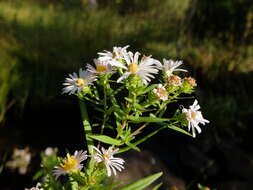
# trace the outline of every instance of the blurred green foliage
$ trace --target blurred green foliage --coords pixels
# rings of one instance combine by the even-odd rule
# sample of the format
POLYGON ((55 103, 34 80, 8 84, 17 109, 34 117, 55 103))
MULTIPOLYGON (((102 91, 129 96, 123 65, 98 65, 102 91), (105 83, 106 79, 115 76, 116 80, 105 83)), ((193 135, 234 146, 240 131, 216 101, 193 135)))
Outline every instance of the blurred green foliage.
MULTIPOLYGON (((116 46, 131 45, 130 49, 134 50, 138 49, 143 52, 151 52, 157 58, 166 58, 183 59, 186 66, 195 73, 195 77, 209 81, 215 81, 213 85, 220 84, 219 77, 228 75, 225 73, 242 73, 253 71, 253 47, 250 41, 252 36, 253 16, 251 0, 216 0, 211 3, 207 0, 179 0, 175 1, 169 0, 164 1, 152 0, 146 0, 144 4, 142 0, 97 0, 97 7, 91 7, 88 0, 63 0, 59 1, 53 0, 25 0, 21 1, 15 0, 0 0, 0 123, 4 118, 4 114, 11 105, 24 105, 27 98, 32 102, 48 99, 60 95, 63 80, 67 74, 77 70, 88 62, 92 63, 92 58, 96 56, 96 52, 116 46)), ((219 109, 212 105, 222 106, 217 102, 225 102, 223 109, 229 117, 241 106, 238 99, 228 95, 216 100, 216 95, 210 92, 210 107, 215 108, 210 114, 214 117, 219 109)), ((245 90, 244 83, 239 83, 237 89, 245 90)), ((225 88, 231 89, 234 85, 231 81, 225 88)), ((207 92, 213 90, 206 87, 207 92)), ((246 108, 249 113, 251 108, 246 108)))

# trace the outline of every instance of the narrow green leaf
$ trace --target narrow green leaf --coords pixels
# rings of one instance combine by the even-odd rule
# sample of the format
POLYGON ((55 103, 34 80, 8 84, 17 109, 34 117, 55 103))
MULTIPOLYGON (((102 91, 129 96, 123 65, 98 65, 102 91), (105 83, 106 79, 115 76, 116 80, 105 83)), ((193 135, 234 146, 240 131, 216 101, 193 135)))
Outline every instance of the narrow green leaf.
POLYGON ((137 103, 136 104, 135 102, 134 107, 141 111, 146 111, 146 109, 141 105, 137 103))
MULTIPOLYGON (((164 126, 152 132, 141 139, 133 143, 132 144, 136 146, 147 140, 147 139, 151 137, 157 133, 161 130, 167 127, 164 126)), ((116 154, 128 151, 128 150, 132 148, 130 147, 123 147, 125 148, 121 148, 116 154)))
POLYGON ((38 180, 39 178, 43 176, 44 172, 41 170, 40 170, 36 173, 35 174, 32 179, 34 180, 38 180))
POLYGON ((126 100, 131 103, 133 102, 133 100, 129 98, 125 97, 125 101, 126 100))
POLYGON ((150 176, 143 178, 133 183, 118 189, 119 190, 141 190, 145 188, 155 181, 156 180, 162 175, 162 172, 160 172, 155 174, 154 174, 150 176))
POLYGON ((95 134, 93 135, 89 135, 90 138, 100 141, 104 143, 110 144, 112 145, 116 145, 118 146, 122 144, 120 140, 115 139, 105 135, 95 134))
POLYGON ((173 125, 168 125, 167 127, 176 131, 183 133, 187 135, 192 136, 191 134, 181 128, 178 127, 173 125))
POLYGON ((88 150, 89 154, 92 154, 93 152, 93 147, 92 149, 93 143, 92 139, 90 139, 89 135, 93 134, 92 133, 92 129, 90 124, 89 121, 88 113, 85 101, 79 100, 80 112, 81 110, 81 116, 83 121, 83 125, 85 133, 86 143, 87 141, 88 150))
POLYGON ((94 107, 95 109, 96 110, 103 113, 105 112, 102 108, 96 107, 94 107))
POLYGON ((140 95, 145 94, 154 89, 157 85, 158 84, 154 84, 152 85, 148 86, 150 87, 145 88, 145 90, 139 91, 138 90, 137 95, 140 95))
POLYGON ((72 190, 78 190, 79 189, 78 184, 76 181, 70 181, 71 189, 72 190))
POLYGON ((154 190, 158 190, 162 185, 162 183, 157 184, 154 188, 151 189, 154 190))
POLYGON ((117 89, 113 91, 112 96, 114 96, 120 92, 120 91, 124 89, 125 86, 123 85, 117 89))
POLYGON ((171 119, 165 118, 149 117, 138 117, 130 116, 129 119, 131 122, 136 123, 140 123, 145 122, 150 123, 154 122, 152 123, 158 123, 168 121, 171 119))
POLYGON ((120 184, 120 182, 114 182, 114 183, 106 185, 104 184, 100 184, 92 188, 92 190, 111 190, 120 184))
POLYGON ((126 145, 130 147, 130 148, 135 150, 139 152, 140 152, 140 149, 135 145, 129 142, 125 142, 126 145))

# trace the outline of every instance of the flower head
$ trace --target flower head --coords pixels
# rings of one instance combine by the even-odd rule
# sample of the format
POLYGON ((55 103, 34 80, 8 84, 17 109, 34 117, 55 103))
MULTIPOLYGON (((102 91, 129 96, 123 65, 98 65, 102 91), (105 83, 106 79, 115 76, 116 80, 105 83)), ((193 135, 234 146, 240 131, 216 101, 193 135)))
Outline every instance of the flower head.
POLYGON ((108 61, 104 61, 99 59, 94 59, 95 67, 91 66, 93 65, 87 64, 87 70, 92 73, 95 74, 109 74, 114 72, 112 66, 108 61))
POLYGON ((56 155, 57 151, 57 148, 47 147, 44 151, 45 156, 49 156, 56 155))
POLYGON ((124 60, 126 61, 128 68, 128 70, 116 81, 118 82, 129 77, 130 75, 134 74, 139 76, 142 80, 145 85, 147 85, 151 80, 151 78, 154 78, 153 74, 157 74, 158 72, 157 63, 158 61, 152 58, 151 57, 150 55, 149 57, 143 56, 141 60, 142 61, 138 61, 140 54, 141 53, 137 52, 134 54, 131 52, 127 52, 129 53, 124 55, 124 60))
POLYGON ((95 160, 97 163, 104 162, 104 163, 106 167, 107 172, 107 176, 111 176, 112 172, 113 172, 114 175, 118 175, 117 174, 116 170, 121 171, 123 169, 124 169, 123 165, 125 161, 123 159, 119 158, 115 158, 113 155, 114 153, 118 151, 118 149, 114 149, 111 147, 110 146, 107 150, 102 147, 101 152, 98 148, 94 147, 92 147, 96 150, 96 154, 93 156, 95 160))
POLYGON ((62 93, 68 93, 70 95, 76 93, 80 93, 81 90, 85 87, 91 84, 96 80, 96 76, 95 75, 80 68, 79 72, 79 76, 74 72, 73 74, 69 74, 69 78, 65 78, 65 83, 62 84, 65 86, 62 93))
POLYGON ((64 175, 66 174, 83 168, 83 164, 82 166, 81 162, 87 159, 88 155, 87 156, 87 151, 75 151, 74 155, 67 154, 67 155, 64 159, 59 165, 60 166, 55 166, 53 173, 56 177, 57 179, 60 175, 64 175))
POLYGON ((201 108, 200 107, 197 100, 195 100, 193 104, 193 105, 190 106, 189 109, 183 108, 182 112, 184 113, 188 122, 188 131, 192 130, 192 134, 195 139, 196 135, 195 130, 196 129, 198 133, 201 133, 201 128, 198 126, 199 124, 200 123, 204 125, 206 124, 204 123, 209 123, 209 121, 203 118, 201 111, 197 111, 201 108))
POLYGON ((181 86, 182 85, 182 81, 180 77, 176 75, 172 74, 173 75, 168 76, 167 81, 170 85, 175 86, 181 86))
POLYGON ((190 77, 185 77, 184 80, 186 81, 193 87, 197 86, 196 80, 194 78, 190 77))
POLYGON ((113 66, 120 67, 126 69, 127 69, 125 65, 123 64, 121 60, 123 59, 125 54, 127 54, 127 50, 126 50, 129 46, 128 44, 127 46, 121 47, 113 47, 113 51, 112 52, 104 50, 106 51, 102 52, 97 53, 101 56, 97 59, 100 59, 102 61, 107 61, 113 66))
POLYGON ((167 77, 171 76, 172 75, 174 71, 180 71, 187 72, 187 70, 177 68, 179 67, 179 66, 183 64, 183 62, 181 61, 176 61, 163 59, 163 65, 160 66, 160 70, 161 69, 165 72, 167 77))
POLYGON ((18 172, 21 174, 26 174, 28 166, 31 160, 31 154, 29 150, 29 148, 21 149, 19 149, 15 148, 13 153, 12 155, 12 159, 6 163, 6 166, 11 169, 18 169, 18 172))
POLYGON ((153 93, 155 93, 158 98, 164 101, 168 100, 168 93, 164 86, 162 84, 158 84, 157 88, 153 89, 153 93))

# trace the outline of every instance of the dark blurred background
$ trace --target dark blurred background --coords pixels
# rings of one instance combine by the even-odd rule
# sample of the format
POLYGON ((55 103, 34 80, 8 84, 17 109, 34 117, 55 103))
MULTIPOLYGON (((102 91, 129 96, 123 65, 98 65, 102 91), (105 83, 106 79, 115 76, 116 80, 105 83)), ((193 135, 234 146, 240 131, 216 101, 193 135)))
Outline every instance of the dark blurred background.
MULTIPOLYGON (((197 79, 198 86, 195 94, 200 103, 204 117, 212 122, 207 126, 203 126, 203 133, 194 139, 172 131, 162 132, 141 147, 150 151, 158 156, 172 175, 182 180, 186 185, 187 189, 197 189, 195 184, 200 183, 219 190, 252 190, 253 180, 253 130, 252 126, 253 114, 253 4, 251 0, 124 0, 0 0, 0 161, 4 154, 10 154, 14 147, 22 148, 26 146, 37 152, 49 146, 57 147, 61 150, 68 149, 72 151, 85 146, 77 98, 61 94, 62 84, 68 73, 75 72, 96 57, 98 51, 111 50, 113 46, 121 46, 130 45, 130 50, 152 55, 158 59, 181 59, 191 75, 197 79)), ((0 171, 0 189, 22 189, 29 186, 34 167, 25 177, 10 172, 5 169, 0 171), (11 184, 9 180, 15 180, 11 184)))

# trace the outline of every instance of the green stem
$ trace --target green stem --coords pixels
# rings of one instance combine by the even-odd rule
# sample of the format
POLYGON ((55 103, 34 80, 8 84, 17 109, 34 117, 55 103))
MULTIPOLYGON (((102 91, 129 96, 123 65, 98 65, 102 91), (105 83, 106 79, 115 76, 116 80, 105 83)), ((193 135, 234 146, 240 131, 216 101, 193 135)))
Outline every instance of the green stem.
POLYGON ((80 107, 82 120, 85 133, 85 136, 87 144, 89 154, 92 154, 93 152, 93 147, 92 147, 94 144, 92 138, 90 138, 90 135, 92 135, 92 130, 89 120, 86 104, 84 100, 79 99, 79 103, 80 107))
MULTIPOLYGON (((104 105, 103 103, 104 107, 104 111, 108 110, 107 109, 107 89, 106 91, 107 85, 105 80, 104 83, 104 105)), ((100 134, 103 134, 104 129, 107 116, 106 113, 106 111, 103 116, 103 120, 101 128, 100 134)))

